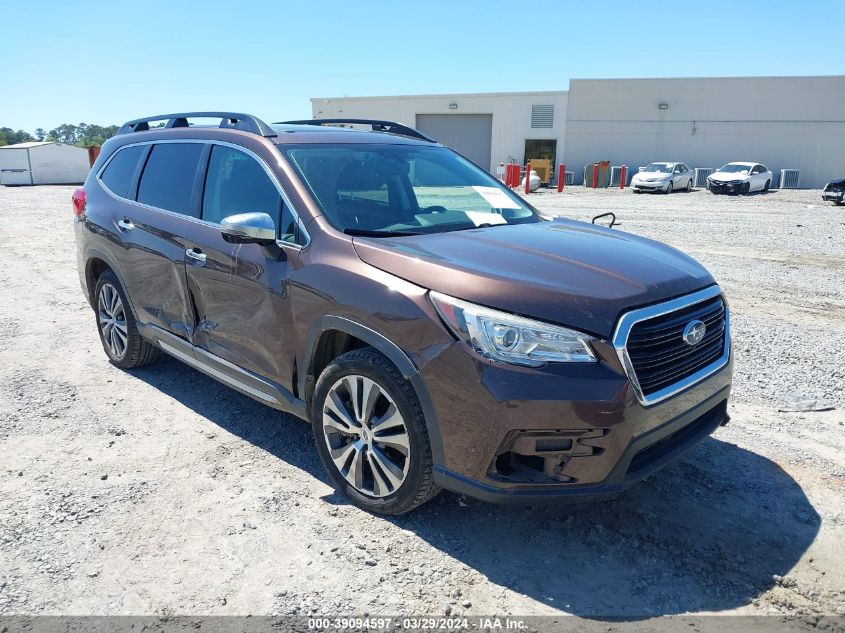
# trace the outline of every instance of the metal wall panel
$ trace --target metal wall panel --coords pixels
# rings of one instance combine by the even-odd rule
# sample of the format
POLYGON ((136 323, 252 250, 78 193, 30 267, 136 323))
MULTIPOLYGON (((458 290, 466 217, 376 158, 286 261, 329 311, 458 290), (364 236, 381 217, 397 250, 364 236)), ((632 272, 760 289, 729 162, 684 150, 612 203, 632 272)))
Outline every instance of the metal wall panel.
POLYGON ((694 168, 695 176, 695 186, 705 188, 707 187, 707 177, 716 171, 714 168, 694 168))

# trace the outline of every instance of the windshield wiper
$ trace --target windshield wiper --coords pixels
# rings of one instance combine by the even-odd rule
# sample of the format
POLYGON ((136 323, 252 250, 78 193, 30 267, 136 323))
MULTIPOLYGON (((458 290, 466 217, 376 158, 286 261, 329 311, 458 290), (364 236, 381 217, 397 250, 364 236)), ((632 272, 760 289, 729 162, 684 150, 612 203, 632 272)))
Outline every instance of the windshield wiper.
POLYGON ((419 235, 423 235, 425 233, 419 232, 395 230, 373 230, 350 228, 346 228, 342 231, 347 235, 367 237, 395 237, 419 235))

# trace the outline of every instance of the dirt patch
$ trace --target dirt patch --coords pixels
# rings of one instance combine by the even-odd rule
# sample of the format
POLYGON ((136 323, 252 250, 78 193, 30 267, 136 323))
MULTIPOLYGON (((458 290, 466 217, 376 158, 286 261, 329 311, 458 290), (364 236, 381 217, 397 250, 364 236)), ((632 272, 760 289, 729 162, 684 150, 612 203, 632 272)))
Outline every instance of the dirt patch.
POLYGON ((845 419, 844 412, 845 286, 841 282, 845 230, 825 207, 807 210, 819 192, 782 192, 743 199, 716 199, 703 192, 648 197, 607 191, 533 195, 529 199, 548 210, 584 219, 609 208, 617 211, 623 227, 695 252, 726 287, 734 309, 737 376, 730 423, 678 462, 617 499, 598 504, 531 508, 496 507, 446 493, 410 516, 393 519, 372 516, 347 504, 326 482, 307 426, 260 405, 171 359, 129 374, 110 366, 100 348, 91 311, 78 287, 69 200, 72 187, 0 189, 0 384, 0 614, 483 614, 629 616, 687 613, 820 614, 845 613, 845 515, 845 419), (788 390, 830 400, 834 411, 799 413, 777 412, 788 390), (33 249, 30 237, 34 226, 56 248, 33 249), (786 305, 801 308, 772 314, 773 308, 786 305))

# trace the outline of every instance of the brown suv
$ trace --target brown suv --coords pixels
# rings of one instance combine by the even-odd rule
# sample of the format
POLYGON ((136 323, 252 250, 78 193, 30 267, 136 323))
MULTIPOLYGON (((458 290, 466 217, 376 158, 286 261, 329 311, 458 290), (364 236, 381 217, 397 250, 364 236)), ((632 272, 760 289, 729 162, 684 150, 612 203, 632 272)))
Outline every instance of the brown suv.
POLYGON ((268 125, 249 115, 219 112, 164 115, 129 122, 105 145, 84 186, 73 195, 80 280, 93 309, 106 354, 117 367, 138 367, 153 361, 161 350, 267 405, 311 421, 319 453, 333 482, 357 505, 376 512, 403 513, 433 497, 441 487, 487 500, 533 502, 617 492, 672 460, 726 422, 732 368, 727 303, 711 275, 694 260, 666 245, 610 229, 567 220, 546 221, 525 201, 473 163, 410 128, 384 121, 313 121, 268 125), (192 117, 215 118, 213 126, 191 125, 192 117))

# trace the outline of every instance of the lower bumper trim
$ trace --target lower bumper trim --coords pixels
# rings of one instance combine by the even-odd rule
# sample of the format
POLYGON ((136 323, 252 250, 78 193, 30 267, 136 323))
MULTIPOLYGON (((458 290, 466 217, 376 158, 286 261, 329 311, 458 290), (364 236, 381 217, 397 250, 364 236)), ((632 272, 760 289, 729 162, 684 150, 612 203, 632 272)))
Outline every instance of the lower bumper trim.
POLYGON ((594 484, 550 484, 504 488, 475 480, 438 465, 434 465, 434 478, 438 485, 451 491, 494 503, 533 504, 575 501, 616 495, 677 459, 729 420, 727 412, 727 397, 731 387, 727 386, 693 409, 632 440, 605 481, 594 484))

